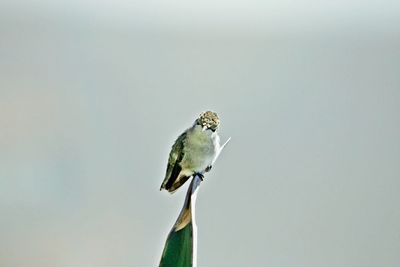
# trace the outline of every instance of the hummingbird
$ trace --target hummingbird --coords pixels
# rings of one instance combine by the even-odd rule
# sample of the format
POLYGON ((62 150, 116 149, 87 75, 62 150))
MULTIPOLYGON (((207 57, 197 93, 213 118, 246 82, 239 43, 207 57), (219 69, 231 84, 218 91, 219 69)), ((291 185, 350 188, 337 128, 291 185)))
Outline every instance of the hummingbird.
POLYGON ((172 194, 187 181, 191 176, 198 175, 203 181, 204 173, 210 171, 214 162, 218 156, 223 147, 220 144, 220 139, 217 132, 220 122, 218 115, 214 112, 210 111, 201 113, 192 126, 183 132, 177 139, 172 147, 169 158, 165 177, 159 190, 165 189, 172 194))

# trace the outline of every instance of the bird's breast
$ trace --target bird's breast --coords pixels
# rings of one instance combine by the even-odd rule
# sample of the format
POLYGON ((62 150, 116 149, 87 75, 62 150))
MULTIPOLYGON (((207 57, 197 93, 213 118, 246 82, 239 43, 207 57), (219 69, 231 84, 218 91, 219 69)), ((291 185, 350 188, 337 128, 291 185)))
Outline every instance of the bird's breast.
POLYGON ((213 132, 209 130, 203 131, 201 129, 193 128, 188 134, 185 142, 184 149, 184 157, 181 165, 183 168, 187 168, 197 172, 201 172, 211 164, 213 159, 216 152, 216 148, 213 135, 213 132))

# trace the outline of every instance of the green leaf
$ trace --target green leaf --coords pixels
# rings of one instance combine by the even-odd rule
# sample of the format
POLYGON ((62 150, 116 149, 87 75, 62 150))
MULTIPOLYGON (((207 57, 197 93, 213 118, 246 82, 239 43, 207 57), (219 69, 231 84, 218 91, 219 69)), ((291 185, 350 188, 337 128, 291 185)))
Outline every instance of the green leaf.
POLYGON ((166 241, 160 263, 159 267, 196 267, 197 228, 195 222, 195 204, 197 192, 197 189, 201 181, 200 176, 195 176, 192 181, 189 187, 182 210, 177 220, 169 234, 166 241))
POLYGON ((193 267, 193 232, 192 223, 189 223, 182 229, 176 232, 175 231, 171 231, 167 239, 164 250, 162 258, 159 267, 193 267))

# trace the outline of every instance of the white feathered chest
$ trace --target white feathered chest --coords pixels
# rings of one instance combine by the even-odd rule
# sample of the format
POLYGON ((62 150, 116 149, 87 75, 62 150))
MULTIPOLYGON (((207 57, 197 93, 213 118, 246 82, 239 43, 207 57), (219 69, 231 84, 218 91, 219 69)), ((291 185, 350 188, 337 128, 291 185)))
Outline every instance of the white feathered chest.
POLYGON ((200 126, 194 126, 193 128, 189 129, 185 140, 184 149, 184 156, 181 165, 183 169, 190 169, 196 172, 202 172, 209 166, 211 166, 220 148, 220 144, 219 137, 217 133, 210 130, 203 131, 200 126))

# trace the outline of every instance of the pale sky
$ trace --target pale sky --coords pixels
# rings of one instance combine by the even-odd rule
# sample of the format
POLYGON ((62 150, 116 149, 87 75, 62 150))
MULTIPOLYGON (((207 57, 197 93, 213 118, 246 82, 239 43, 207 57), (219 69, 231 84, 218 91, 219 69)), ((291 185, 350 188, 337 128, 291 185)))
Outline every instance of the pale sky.
MULTIPOLYGON (((109 1, 80 0, 68 1, 52 1, 40 0, 38 1, 1 1, 2 11, 13 10, 21 14, 29 13, 71 17, 99 23, 122 25, 132 24, 146 26, 189 28, 193 27, 233 29, 249 28, 273 30, 279 29, 284 30, 305 30, 309 28, 321 29, 325 27, 342 28, 352 27, 373 30, 395 31, 400 23, 400 2, 394 0, 376 1, 359 1, 355 0, 325 1, 312 0, 302 1, 260 1, 252 0, 230 1, 226 0, 214 1, 209 0, 201 1, 165 1, 161 0, 139 1, 127 1, 123 0, 109 1)), ((7 15, 14 15, 7 12, 3 12, 7 15)))

